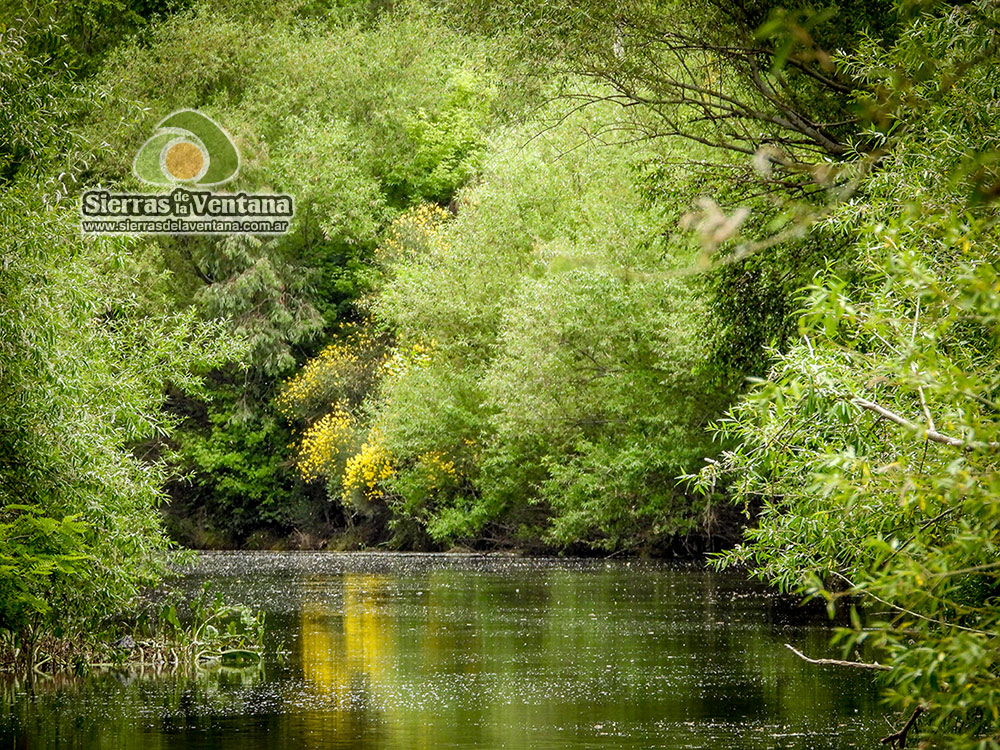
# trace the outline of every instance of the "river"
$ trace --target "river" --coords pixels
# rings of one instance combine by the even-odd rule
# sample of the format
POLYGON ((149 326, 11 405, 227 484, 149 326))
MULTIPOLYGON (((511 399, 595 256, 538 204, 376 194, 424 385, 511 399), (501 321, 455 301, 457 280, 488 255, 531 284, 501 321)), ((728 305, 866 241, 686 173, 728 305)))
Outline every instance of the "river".
POLYGON ((787 642, 812 655, 839 656, 827 645, 831 627, 822 615, 793 607, 766 588, 737 574, 711 572, 697 566, 631 561, 520 558, 505 556, 240 552, 204 554, 179 584, 194 588, 209 580, 228 597, 266 611, 271 653, 261 666, 240 670, 213 668, 182 675, 98 671, 84 677, 60 677, 37 684, 33 694, 12 679, 0 683, 0 748, 218 749, 299 748, 378 750, 500 749, 709 748, 720 750, 875 748, 886 727, 871 672, 806 664, 783 646, 787 642))

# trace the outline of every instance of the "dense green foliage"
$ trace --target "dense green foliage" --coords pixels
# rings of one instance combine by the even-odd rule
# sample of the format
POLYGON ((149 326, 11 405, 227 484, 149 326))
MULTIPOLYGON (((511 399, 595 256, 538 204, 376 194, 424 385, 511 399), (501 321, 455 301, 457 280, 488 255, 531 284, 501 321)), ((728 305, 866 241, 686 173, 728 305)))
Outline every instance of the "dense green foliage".
POLYGON ((135 596, 138 587, 153 580, 162 567, 166 545, 156 509, 163 497, 164 465, 141 457, 135 447, 164 433, 171 421, 161 409, 165 381, 196 391, 199 385, 190 372, 239 353, 236 346, 217 346, 221 326, 199 322, 193 313, 156 314, 135 291, 144 276, 128 256, 133 240, 81 241, 74 206, 67 200, 45 203, 38 189, 28 183, 9 188, 0 199, 3 228, 3 304, 0 314, 2 381, 0 385, 0 450, 2 533, 0 541, 0 630, 8 631, 30 651, 38 636, 56 629, 67 634, 94 627, 135 596))
MULTIPOLYGON (((173 309, 157 296, 141 293, 162 283, 164 273, 139 261, 139 242, 133 238, 82 239, 74 190, 79 175, 57 170, 67 151, 75 155, 81 141, 66 125, 74 110, 94 103, 94 92, 78 81, 81 71, 67 62, 82 52, 93 65, 100 61, 99 49, 74 49, 76 38, 55 34, 86 3, 69 4, 6 15, 0 51, 4 107, 0 138, 0 412, 0 660, 31 670, 39 653, 70 642, 87 649, 98 638, 114 632, 123 611, 134 609, 143 588, 159 580, 166 569, 168 544, 160 519, 164 481, 171 471, 154 449, 176 422, 163 409, 166 386, 199 394, 203 385, 196 373, 246 354, 241 340, 222 337, 224 326, 189 309, 173 309)), ((128 24, 108 25, 108 34, 122 34, 128 24)))
POLYGON ((719 397, 696 372, 708 351, 696 334, 707 318, 697 281, 671 277, 663 271, 684 265, 691 250, 662 236, 661 211, 643 195, 641 169, 649 149, 602 147, 584 140, 601 113, 593 112, 518 150, 535 124, 506 133, 476 186, 462 194, 457 216, 399 237, 384 264, 386 277, 373 310, 392 329, 402 351, 415 344, 429 344, 427 355, 383 380, 371 416, 395 462, 398 476, 387 489, 398 515, 423 523, 435 539, 474 539, 491 525, 493 537, 543 538, 557 543, 592 542, 612 548, 669 539, 692 528, 703 510, 675 488, 675 477, 707 451, 703 422, 719 408, 719 397), (452 464, 455 472, 443 486, 427 460, 452 464))
POLYGON ((709 482, 728 481, 736 495, 762 504, 759 526, 747 531, 747 541, 722 559, 727 563, 747 563, 783 587, 827 598, 832 605, 846 597, 871 606, 844 635, 846 646, 873 641, 892 668, 887 677, 891 702, 904 708, 925 707, 927 731, 954 747, 996 747, 999 566, 997 557, 1000 486, 997 402, 1000 320, 996 209, 989 194, 996 184, 996 124, 984 102, 994 102, 998 75, 994 66, 996 9, 983 5, 923 20, 901 36, 895 47, 855 68, 875 84, 893 62, 912 85, 905 100, 906 131, 889 147, 878 172, 865 182, 864 197, 831 212, 815 231, 852 236, 860 252, 853 281, 829 270, 819 273, 802 303, 799 342, 779 355, 767 379, 752 390, 719 426, 737 447, 703 477, 709 482), (919 75, 932 58, 936 75, 919 75))
POLYGON ((88 179, 130 184, 126 162, 117 155, 135 151, 162 113, 184 107, 199 108, 227 125, 242 152, 242 167, 232 190, 276 189, 295 195, 298 210, 292 232, 280 238, 178 238, 146 243, 142 250, 150 267, 170 272, 157 292, 179 309, 195 308, 204 319, 226 319, 233 336, 250 342, 250 351, 240 364, 211 373, 208 401, 177 393, 170 408, 187 418, 171 450, 187 477, 172 484, 171 526, 180 537, 199 545, 231 544, 256 531, 327 527, 332 515, 329 503, 297 480, 286 449, 293 437, 270 404, 282 377, 325 342, 341 323, 358 317, 353 303, 371 288, 370 260, 380 230, 395 213, 420 200, 447 201, 479 164, 495 91, 483 62, 487 47, 482 41, 458 36, 427 11, 415 8, 390 20, 277 18, 265 26, 248 14, 236 17, 208 6, 174 15, 142 37, 115 50, 94 81, 103 99, 89 111, 82 136, 90 143, 101 141, 111 146, 88 155, 88 179))

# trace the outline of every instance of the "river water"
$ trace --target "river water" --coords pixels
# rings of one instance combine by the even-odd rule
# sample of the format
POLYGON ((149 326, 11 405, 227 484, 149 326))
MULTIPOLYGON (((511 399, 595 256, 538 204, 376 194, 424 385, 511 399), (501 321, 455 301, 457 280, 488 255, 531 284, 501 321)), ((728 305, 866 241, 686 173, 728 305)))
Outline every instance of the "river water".
POLYGON ((826 617, 789 606, 764 587, 735 574, 722 574, 697 567, 642 562, 520 558, 503 556, 292 553, 210 553, 180 583, 195 588, 208 579, 228 597, 266 611, 273 655, 261 666, 243 670, 215 668, 192 674, 99 672, 80 678, 62 677, 37 684, 33 694, 11 680, 0 682, 0 749, 7 748, 311 748, 373 750, 606 748, 823 749, 876 748, 886 726, 871 672, 806 664, 783 646, 787 642, 809 654, 832 656, 826 617))

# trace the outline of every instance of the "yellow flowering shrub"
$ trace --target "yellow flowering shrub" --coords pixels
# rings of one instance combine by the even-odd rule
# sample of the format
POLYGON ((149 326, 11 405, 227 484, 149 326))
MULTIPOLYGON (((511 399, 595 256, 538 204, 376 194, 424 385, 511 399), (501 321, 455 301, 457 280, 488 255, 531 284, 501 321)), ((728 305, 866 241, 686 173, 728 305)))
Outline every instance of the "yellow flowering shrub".
POLYGON ((293 377, 286 381, 285 386, 276 401, 279 411, 290 420, 297 416, 298 408, 323 394, 343 384, 349 371, 357 366, 359 358, 355 348, 346 343, 335 342, 324 349, 304 366, 302 370, 293 377))
POLYGON ((396 473, 392 463, 392 456, 383 444, 381 433, 377 428, 373 428, 358 453, 347 460, 342 480, 342 496, 345 501, 349 501, 355 491, 360 491, 367 500, 374 500, 384 496, 382 483, 394 477, 396 473))
POLYGON ((379 375, 387 358, 387 340, 368 322, 343 325, 336 339, 311 360, 293 377, 288 379, 275 402, 280 413, 290 422, 302 417, 311 419, 325 412, 331 403, 342 402, 351 407, 357 406, 368 393, 379 375))
POLYGON ((341 403, 336 403, 330 412, 318 420, 304 432, 300 444, 296 464, 303 478, 308 481, 329 477, 336 472, 341 458, 349 449, 353 441, 356 427, 354 419, 341 403))

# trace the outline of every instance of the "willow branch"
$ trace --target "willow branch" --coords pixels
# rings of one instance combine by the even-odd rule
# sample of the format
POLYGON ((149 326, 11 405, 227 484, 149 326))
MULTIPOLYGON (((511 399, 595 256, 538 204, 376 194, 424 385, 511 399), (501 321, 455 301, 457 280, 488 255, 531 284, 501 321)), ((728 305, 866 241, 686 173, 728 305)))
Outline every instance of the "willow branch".
POLYGON ((853 397, 851 402, 865 409, 873 412, 896 424, 914 432, 923 432, 928 440, 962 450, 989 449, 995 449, 1000 448, 1000 443, 994 442, 967 441, 941 433, 934 429, 923 430, 920 426, 901 416, 875 403, 859 397, 853 397))

